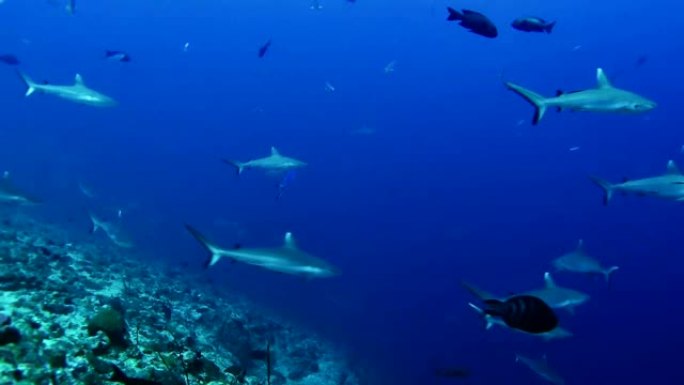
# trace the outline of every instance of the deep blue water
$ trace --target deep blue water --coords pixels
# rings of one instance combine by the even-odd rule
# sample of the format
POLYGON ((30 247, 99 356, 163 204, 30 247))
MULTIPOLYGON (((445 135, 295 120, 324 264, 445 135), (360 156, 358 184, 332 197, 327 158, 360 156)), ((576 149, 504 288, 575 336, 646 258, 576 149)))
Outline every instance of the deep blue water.
POLYGON ((4 110, 0 142, 0 164, 21 185, 44 198, 45 205, 31 211, 77 232, 87 232, 86 198, 77 189, 81 181, 96 191, 100 211, 113 213, 123 207, 126 226, 147 258, 199 272, 205 255, 181 225, 188 221, 223 244, 278 245, 285 231, 292 231, 301 247, 341 267, 343 276, 323 281, 307 281, 224 262, 204 274, 217 285, 238 291, 341 344, 375 383, 416 384, 442 383, 430 374, 435 365, 468 366, 474 372, 469 384, 542 383, 514 361, 514 352, 547 357, 569 384, 681 384, 682 307, 682 205, 618 195, 610 207, 601 206, 601 193, 586 177, 592 173, 612 180, 661 174, 670 158, 684 165, 681 102, 683 59, 680 52, 682 5, 672 1, 479 1, 363 1, 321 0, 322 11, 310 11, 308 0, 188 1, 80 0, 74 17, 42 0, 8 0, 0 6, 2 52, 17 54, 26 74, 58 84, 70 83, 78 71, 88 85, 116 98, 121 104, 113 109, 97 109, 42 95, 23 98, 24 87, 11 68, 0 68, 0 85, 4 110), (584 237, 588 251, 606 263, 621 266, 611 285, 567 274, 556 276, 558 283, 588 292, 593 298, 573 316, 562 315, 562 323, 576 334, 569 340, 545 343, 502 330, 486 332, 466 304, 471 298, 458 286, 462 278, 496 292, 507 293, 539 287, 552 259, 573 248, 584 237), (645 115, 624 116, 550 111, 538 127, 529 124, 533 108, 501 85, 504 78, 544 94, 593 86, 599 65, 616 85, 658 101, 658 108, 645 115), (267 155, 271 146, 308 163, 278 202, 274 199, 279 181, 255 171, 239 177, 219 159, 251 159, 267 155), (490 41, 445 21, 445 5, 480 10, 499 25, 500 37, 490 41), (510 29, 510 20, 529 13, 559 22, 552 35, 526 34, 510 29), (127 64, 103 60, 105 49, 126 50, 134 60, 127 64), (274 43, 265 58, 257 59, 257 49, 270 38, 274 43), (397 71, 386 75, 382 68, 395 59, 397 71), (370 135, 354 133, 365 126, 376 130, 370 135), (324 91, 326 81, 335 86, 335 92, 324 91))

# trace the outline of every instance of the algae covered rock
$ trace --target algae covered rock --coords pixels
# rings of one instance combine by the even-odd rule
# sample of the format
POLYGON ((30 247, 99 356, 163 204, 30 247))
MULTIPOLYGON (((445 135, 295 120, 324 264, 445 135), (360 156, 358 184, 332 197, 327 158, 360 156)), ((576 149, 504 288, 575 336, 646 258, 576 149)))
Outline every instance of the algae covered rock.
POLYGON ((88 333, 90 336, 94 336, 100 331, 104 332, 109 339, 112 346, 121 347, 126 347, 128 344, 126 340, 127 333, 125 320, 121 312, 110 307, 106 307, 102 309, 93 317, 88 322, 88 333))

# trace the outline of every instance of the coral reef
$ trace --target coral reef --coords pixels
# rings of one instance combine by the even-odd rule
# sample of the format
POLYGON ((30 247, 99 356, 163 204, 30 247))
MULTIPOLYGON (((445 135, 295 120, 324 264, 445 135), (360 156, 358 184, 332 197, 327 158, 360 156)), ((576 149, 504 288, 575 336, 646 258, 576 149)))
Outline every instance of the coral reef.
POLYGON ((25 218, 15 218, 0 226, 0 384, 70 384, 143 383, 171 385, 265 384, 322 385, 357 385, 359 379, 346 364, 341 354, 307 330, 299 329, 276 317, 259 311, 246 300, 235 295, 217 294, 198 279, 184 275, 164 273, 165 269, 140 263, 140 258, 118 248, 92 243, 70 243, 64 230, 25 218))

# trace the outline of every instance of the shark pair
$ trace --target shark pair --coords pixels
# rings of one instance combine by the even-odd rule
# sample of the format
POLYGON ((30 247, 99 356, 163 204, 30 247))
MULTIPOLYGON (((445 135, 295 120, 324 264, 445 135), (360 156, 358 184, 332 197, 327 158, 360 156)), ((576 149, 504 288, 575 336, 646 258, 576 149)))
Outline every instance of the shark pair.
POLYGON ((650 111, 656 107, 656 103, 633 92, 617 88, 613 86, 601 68, 596 69, 596 87, 584 90, 565 93, 559 90, 556 96, 548 98, 514 83, 506 82, 506 87, 521 96, 536 109, 532 121, 533 126, 538 124, 544 116, 548 108, 555 108, 561 110, 583 111, 632 114, 650 111))

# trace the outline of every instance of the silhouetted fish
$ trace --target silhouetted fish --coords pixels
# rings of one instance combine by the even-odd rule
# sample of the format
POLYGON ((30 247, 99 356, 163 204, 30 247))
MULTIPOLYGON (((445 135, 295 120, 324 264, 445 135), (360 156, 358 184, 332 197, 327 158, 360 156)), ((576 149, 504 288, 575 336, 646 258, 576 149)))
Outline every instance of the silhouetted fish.
POLYGON ((519 295, 508 298, 504 301, 493 299, 484 300, 486 307, 483 313, 501 318, 509 327, 536 334, 549 332, 558 326, 558 319, 551 307, 542 300, 537 297, 526 295, 519 295))
POLYGON ((11 66, 19 65, 20 63, 19 59, 14 55, 10 54, 4 54, 0 55, 0 62, 2 62, 8 65, 13 65, 11 66))
POLYGON ((470 370, 463 368, 436 368, 434 371, 435 376, 448 378, 461 379, 465 379, 470 377, 470 370))
POLYGON ((522 18, 515 19, 511 24, 513 28, 521 31, 530 32, 542 32, 551 33, 556 23, 557 22, 548 22, 541 18, 537 17, 526 17, 522 18))
POLYGON ((265 56, 269 49, 272 43, 271 39, 269 39, 265 44, 261 46, 258 52, 258 56, 259 58, 263 58, 265 56))
POLYGON ((449 13, 447 20, 450 21, 460 21, 460 25, 465 28, 476 34, 490 38, 494 38, 498 36, 498 32, 496 26, 483 14, 473 11, 465 9, 460 12, 450 7, 446 7, 449 13))
POLYGON ((109 60, 123 62, 130 62, 131 60, 131 56, 126 53, 122 51, 111 50, 107 50, 106 52, 105 50, 105 58, 109 60))

